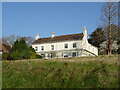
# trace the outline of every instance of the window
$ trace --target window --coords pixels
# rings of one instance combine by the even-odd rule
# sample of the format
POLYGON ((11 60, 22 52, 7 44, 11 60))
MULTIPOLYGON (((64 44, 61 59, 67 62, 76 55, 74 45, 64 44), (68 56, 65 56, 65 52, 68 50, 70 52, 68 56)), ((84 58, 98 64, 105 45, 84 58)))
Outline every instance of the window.
POLYGON ((76 57, 76 52, 73 52, 72 55, 74 57, 76 57))
POLYGON ((68 44, 65 44, 65 48, 68 48, 68 44))
POLYGON ((51 50, 54 50, 54 45, 51 45, 51 50))
POLYGON ((67 53, 66 55, 65 53, 64 57, 68 57, 67 53))
POLYGON ((36 51, 38 51, 38 47, 36 45, 35 50, 36 51))
POLYGON ((41 46, 41 51, 44 51, 44 46, 41 46))
POLYGON ((76 48, 76 43, 73 43, 73 48, 76 48))

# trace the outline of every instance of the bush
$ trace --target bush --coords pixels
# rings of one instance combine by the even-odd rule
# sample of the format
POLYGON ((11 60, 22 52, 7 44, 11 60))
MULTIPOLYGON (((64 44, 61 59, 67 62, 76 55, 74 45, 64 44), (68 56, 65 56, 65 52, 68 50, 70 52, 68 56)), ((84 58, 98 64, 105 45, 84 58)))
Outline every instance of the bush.
POLYGON ((21 53, 17 51, 14 51, 10 53, 10 58, 13 60, 19 60, 23 59, 23 57, 22 53, 21 53))
POLYGON ((35 59, 36 57, 36 53, 32 51, 30 51, 30 59, 35 59))
POLYGON ((10 59, 10 57, 9 53, 3 53, 2 56, 2 60, 6 60, 10 59))
POLYGON ((44 58, 42 56, 37 54, 36 57, 37 58, 42 59, 40 58, 44 58))

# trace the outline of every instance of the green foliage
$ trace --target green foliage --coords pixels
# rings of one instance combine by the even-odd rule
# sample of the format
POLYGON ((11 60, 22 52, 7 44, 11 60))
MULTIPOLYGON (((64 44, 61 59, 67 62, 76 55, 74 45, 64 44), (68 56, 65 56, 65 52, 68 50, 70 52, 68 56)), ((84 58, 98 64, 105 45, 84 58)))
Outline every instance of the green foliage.
POLYGON ((10 53, 10 57, 12 60, 16 60, 27 59, 32 59, 36 58, 36 54, 35 50, 31 47, 28 46, 25 41, 24 38, 22 38, 18 40, 14 43, 14 45, 11 50, 10 53))
POLYGON ((23 59, 23 54, 21 53, 17 50, 10 53, 10 58, 13 60, 19 60, 23 59))
POLYGON ((43 58, 41 55, 36 55, 36 58, 40 59, 43 58))
POLYGON ((36 53, 31 51, 29 52, 30 54, 30 59, 35 59, 36 57, 36 53))
POLYGON ((98 27, 100 28, 98 28, 89 35, 91 37, 88 39, 89 43, 90 43, 97 47, 100 47, 100 45, 104 40, 105 42, 105 35, 103 30, 101 29, 103 28, 98 27))
POLYGON ((10 57, 9 53, 2 53, 2 60, 8 60, 10 57))

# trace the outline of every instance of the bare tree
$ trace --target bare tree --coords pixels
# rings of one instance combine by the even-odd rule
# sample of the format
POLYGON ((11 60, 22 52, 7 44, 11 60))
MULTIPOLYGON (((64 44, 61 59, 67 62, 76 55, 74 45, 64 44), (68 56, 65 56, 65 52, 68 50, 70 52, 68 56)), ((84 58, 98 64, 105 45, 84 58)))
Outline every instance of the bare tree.
POLYGON ((29 36, 27 37, 23 37, 15 35, 9 35, 11 36, 2 37, 0 40, 1 41, 3 42, 1 43, 9 44, 7 45, 13 46, 15 41, 20 39, 23 38, 25 39, 26 43, 30 46, 31 46, 35 39, 29 36))
POLYGON ((102 16, 103 26, 105 33, 107 44, 107 51, 108 55, 110 55, 112 50, 112 45, 113 41, 117 38, 116 35, 118 35, 118 27, 115 25, 118 25, 118 3, 116 2, 107 2, 103 8, 102 10, 103 14, 102 16))
POLYGON ((2 37, 2 43, 9 44, 7 45, 13 46, 14 42, 18 39, 21 37, 20 36, 10 35, 11 36, 2 37))
POLYGON ((30 37, 23 37, 25 40, 28 46, 32 46, 32 44, 35 40, 35 39, 29 36, 30 37))

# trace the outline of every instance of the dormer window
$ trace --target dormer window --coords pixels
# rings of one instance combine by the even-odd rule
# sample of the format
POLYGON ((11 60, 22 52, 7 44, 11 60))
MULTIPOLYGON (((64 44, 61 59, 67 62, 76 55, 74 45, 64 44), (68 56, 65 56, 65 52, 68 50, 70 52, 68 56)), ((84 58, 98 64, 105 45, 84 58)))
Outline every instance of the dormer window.
POLYGON ((73 43, 73 48, 76 48, 77 47, 76 43, 73 43))
POLYGON ((65 48, 68 48, 68 44, 65 44, 65 48))

